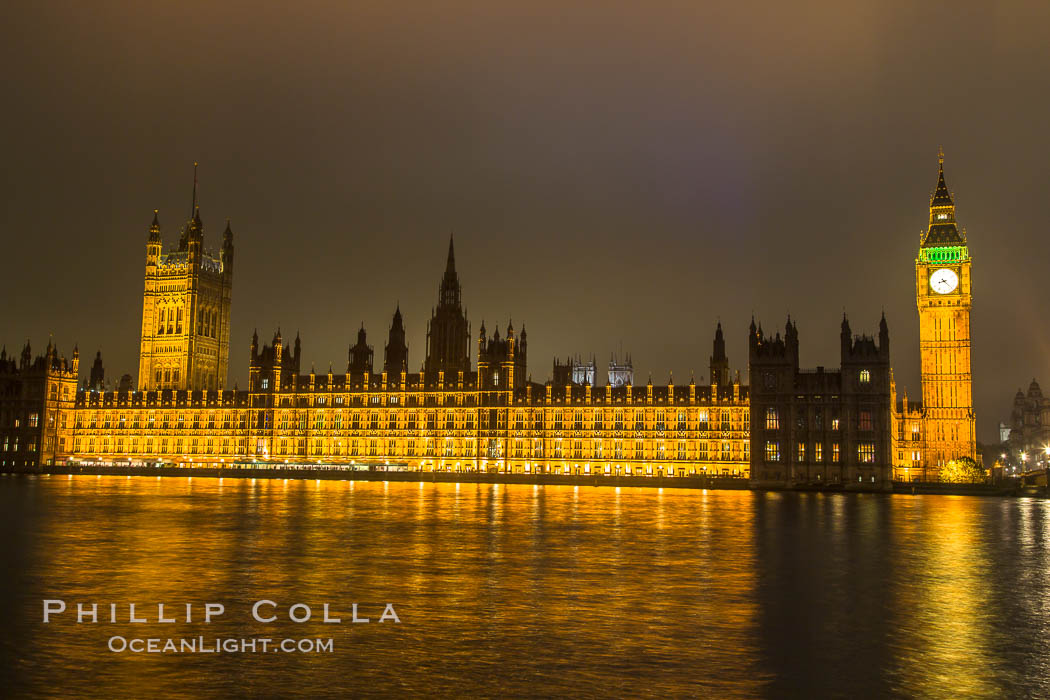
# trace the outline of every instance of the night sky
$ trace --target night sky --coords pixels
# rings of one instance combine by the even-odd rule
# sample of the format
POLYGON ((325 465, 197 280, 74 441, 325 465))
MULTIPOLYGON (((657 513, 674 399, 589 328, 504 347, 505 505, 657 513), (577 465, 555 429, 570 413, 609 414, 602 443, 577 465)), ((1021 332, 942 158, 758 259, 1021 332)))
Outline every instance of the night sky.
POLYGON ((897 382, 919 395, 914 261, 943 145, 946 173, 974 259, 973 365, 979 439, 993 440, 1017 389, 1036 377, 1050 390, 1050 321, 1044 269, 1050 256, 1045 216, 1050 108, 1050 2, 868 2, 575 2, 485 3, 299 2, 283 9, 256 2, 17 2, 5 7, 2 84, 4 304, 0 313, 0 340, 17 353, 28 335, 39 352, 52 332, 62 351, 102 349, 109 378, 136 372, 145 245, 153 208, 159 208, 166 248, 190 214, 193 160, 199 160, 205 246, 218 249, 226 216, 231 218, 236 244, 230 382, 245 386, 252 328, 267 340, 279 322, 286 338, 302 333, 305 367, 345 371, 347 348, 363 320, 380 365, 388 324, 398 300, 405 315, 413 370, 423 361, 425 324, 436 298, 450 231, 455 233, 458 266, 472 328, 527 324, 532 379, 546 380, 554 354, 596 353, 601 367, 620 346, 633 354, 637 383, 706 377, 714 324, 722 320, 732 364, 746 373, 746 330, 753 312, 767 331, 797 319, 803 365, 838 365, 838 325, 845 308, 856 332, 876 333, 880 311, 887 313, 897 382))

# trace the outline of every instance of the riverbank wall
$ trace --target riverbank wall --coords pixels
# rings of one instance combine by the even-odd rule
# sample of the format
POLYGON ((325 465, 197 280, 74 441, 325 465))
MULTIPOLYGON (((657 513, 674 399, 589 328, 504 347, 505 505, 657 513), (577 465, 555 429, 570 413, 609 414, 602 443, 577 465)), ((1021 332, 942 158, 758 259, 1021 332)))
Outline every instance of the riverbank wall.
POLYGON ((46 466, 30 470, 12 470, 5 473, 20 474, 139 476, 177 478, 197 477, 202 478, 329 480, 387 482, 553 485, 730 490, 787 491, 827 493, 862 492, 916 495, 1016 496, 1047 497, 1047 489, 1043 487, 1025 487, 1013 482, 998 484, 955 484, 920 482, 893 482, 890 488, 873 488, 860 484, 794 485, 775 482, 760 482, 739 478, 702 475, 682 477, 575 475, 468 472, 379 471, 271 466, 234 468, 155 466, 99 466, 82 464, 46 466))
POLYGON ((704 476, 670 477, 577 475, 462 472, 379 471, 274 467, 224 468, 198 467, 151 467, 123 466, 107 467, 87 465, 60 465, 43 467, 30 471, 8 472, 26 474, 140 476, 152 477, 327 480, 400 482, 552 485, 745 490, 749 488, 748 480, 740 478, 704 476))

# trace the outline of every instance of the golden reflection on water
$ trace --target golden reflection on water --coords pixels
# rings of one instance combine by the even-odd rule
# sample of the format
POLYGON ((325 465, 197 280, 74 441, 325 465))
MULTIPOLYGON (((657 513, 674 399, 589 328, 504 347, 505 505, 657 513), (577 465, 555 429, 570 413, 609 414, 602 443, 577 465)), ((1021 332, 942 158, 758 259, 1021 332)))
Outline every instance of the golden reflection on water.
POLYGON ((990 499, 797 494, 558 486, 164 478, 77 477, 0 478, 14 546, 7 558, 6 619, 10 620, 8 686, 32 694, 117 696, 327 693, 459 695, 864 695, 981 696, 1046 690, 1045 682, 1025 674, 1047 657, 1048 527, 1045 502, 990 499), (113 634, 149 636, 333 637, 332 655, 138 655, 109 653, 105 641, 113 634), (217 602, 226 604, 227 614, 215 624, 77 625, 72 613, 45 627, 39 621, 43 598, 152 607, 217 602), (250 620, 251 604, 264 598, 279 602, 282 619, 267 626, 250 620), (285 612, 292 603, 307 603, 317 617, 304 625, 290 622, 285 612), (375 623, 387 602, 394 604, 403 624, 375 623), (318 618, 325 602, 345 624, 325 625, 318 618), (347 625, 354 602, 373 623, 347 625))
POLYGON ((896 592, 893 608, 897 611, 894 640, 901 648, 896 671, 902 687, 929 697, 992 697, 996 690, 983 675, 969 673, 967 669, 989 657, 985 641, 989 633, 984 603, 992 592, 988 585, 991 578, 975 511, 964 497, 949 496, 938 499, 910 500, 895 519, 894 532, 902 555, 896 581, 890 589, 896 592), (921 552, 923 556, 914 556, 910 552, 921 552))

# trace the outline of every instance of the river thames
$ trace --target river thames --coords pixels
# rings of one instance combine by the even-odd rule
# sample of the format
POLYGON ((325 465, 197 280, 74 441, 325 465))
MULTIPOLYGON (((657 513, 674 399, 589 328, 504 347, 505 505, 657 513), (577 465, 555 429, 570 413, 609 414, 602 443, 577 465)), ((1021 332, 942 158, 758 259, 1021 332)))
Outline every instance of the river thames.
POLYGON ((783 493, 596 487, 71 476, 2 477, 0 483, 3 524, 3 679, 4 695, 126 697, 265 695, 580 696, 868 696, 1050 696, 1050 503, 1040 500, 951 496, 783 493), (307 653, 141 653, 109 651, 111 638, 332 639, 332 649, 307 653), (255 622, 251 606, 260 599, 273 601, 274 622, 255 622), (99 604, 99 623, 77 623, 76 603, 99 604), (45 599, 63 600, 69 608, 44 625, 41 608, 45 599), (305 624, 289 621, 288 607, 308 604, 313 616, 305 624), (203 605, 221 602, 226 612, 205 625, 203 605), (158 623, 157 603, 178 612, 178 622, 158 623), (134 602, 147 623, 129 623, 128 604, 134 602), (377 621, 389 602, 401 621, 377 621), (342 624, 321 622, 323 603, 342 624), (350 623, 352 603, 370 623, 350 623), (117 603, 117 623, 109 623, 110 603, 117 603))

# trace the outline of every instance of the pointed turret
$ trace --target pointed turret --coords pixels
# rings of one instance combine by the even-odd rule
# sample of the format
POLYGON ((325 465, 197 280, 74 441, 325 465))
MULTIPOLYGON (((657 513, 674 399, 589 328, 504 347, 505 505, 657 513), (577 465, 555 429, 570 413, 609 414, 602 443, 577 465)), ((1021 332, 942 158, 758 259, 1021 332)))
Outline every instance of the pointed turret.
POLYGON ((785 346, 789 355, 793 360, 795 366, 798 367, 799 353, 799 344, 797 327, 788 314, 785 330, 785 346))
POLYGON ((149 230, 147 245, 147 258, 146 263, 148 275, 155 273, 155 269, 159 262, 162 250, 162 241, 160 231, 160 225, 158 215, 158 210, 154 208, 154 215, 149 230))
POLYGON ((366 331, 363 322, 358 332, 356 344, 350 347, 348 355, 348 373, 361 375, 366 373, 371 374, 373 371, 373 348, 367 344, 366 331))
POLYGON ((104 369, 100 349, 97 353, 90 371, 89 388, 95 391, 104 391, 104 369))
POLYGON ((399 372, 402 366, 407 364, 408 352, 402 316, 398 302, 390 328, 384 356, 384 371, 391 375, 399 372))
POLYGON ((888 355, 889 351, 889 339, 888 326, 884 312, 883 311, 879 326, 879 351, 888 355))
POLYGON ((724 337, 722 327, 719 320, 713 342, 713 351, 710 360, 710 371, 711 383, 726 386, 729 382, 729 363, 726 353, 724 337))
POLYGON ((149 231, 149 243, 160 243, 161 239, 160 232, 159 213, 159 209, 154 209, 154 215, 149 231))
POLYGON ((223 242, 221 254, 222 267, 225 274, 232 273, 233 260, 234 256, 233 234, 229 218, 227 218, 225 229, 223 233, 223 242))
POLYGON ((845 312, 843 312, 843 318, 840 329, 840 340, 842 357, 846 357, 849 353, 852 347, 852 331, 845 312))

